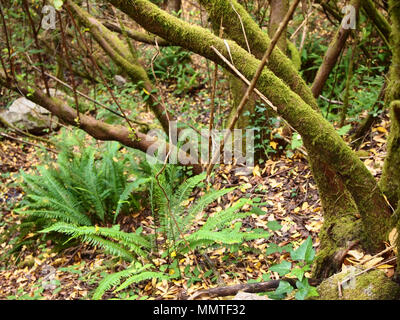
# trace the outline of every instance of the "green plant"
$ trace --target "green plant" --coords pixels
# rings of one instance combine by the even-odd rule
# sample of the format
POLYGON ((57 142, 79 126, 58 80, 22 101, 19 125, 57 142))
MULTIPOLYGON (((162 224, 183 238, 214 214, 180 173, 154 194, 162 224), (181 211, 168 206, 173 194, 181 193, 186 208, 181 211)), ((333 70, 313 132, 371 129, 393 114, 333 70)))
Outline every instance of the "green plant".
POLYGON ((70 236, 70 239, 79 238, 85 243, 102 248, 105 252, 115 256, 120 257, 128 261, 133 261, 136 257, 147 258, 148 252, 152 247, 150 242, 145 237, 141 235, 141 229, 139 229, 134 233, 129 233, 121 231, 119 225, 115 225, 109 228, 104 227, 78 226, 71 224, 59 222, 39 232, 43 233, 57 232, 70 236))
MULTIPOLYGON (((270 298, 277 299, 282 299, 295 290, 295 298, 298 300, 302 300, 318 295, 316 288, 310 285, 308 280, 304 274, 311 269, 311 265, 314 261, 315 257, 315 250, 313 249, 311 237, 308 237, 296 250, 292 250, 290 246, 284 249, 290 252, 290 256, 293 261, 293 263, 284 260, 279 264, 270 267, 270 271, 276 272, 282 277, 287 276, 296 280, 296 289, 287 281, 282 280, 276 290, 268 295, 270 298)), ((283 248, 273 246, 267 252, 268 255, 276 252, 281 252, 283 248)))
POLYGON ((36 174, 20 173, 24 180, 23 188, 26 195, 23 203, 23 207, 15 210, 19 214, 47 218, 50 224, 59 221, 87 226, 97 223, 103 224, 109 222, 115 222, 119 214, 130 205, 139 208, 139 201, 132 195, 132 191, 137 189, 146 182, 146 178, 140 178, 132 182, 128 182, 128 177, 124 170, 126 161, 117 154, 120 147, 119 143, 106 143, 101 156, 96 155, 97 151, 93 146, 87 146, 77 153, 67 149, 62 150, 57 159, 56 163, 49 166, 39 166, 36 174))
MULTIPOLYGON (((189 197, 194 187, 199 186, 201 182, 205 179, 206 173, 201 174, 190 178, 180 185, 175 188, 168 181, 174 181, 173 176, 176 172, 174 168, 167 166, 164 173, 158 177, 158 182, 155 177, 160 167, 153 168, 154 177, 150 187, 150 191, 153 210, 157 210, 157 214, 160 220, 160 230, 165 233, 169 242, 173 244, 173 249, 182 253, 186 253, 188 249, 193 249, 217 244, 228 245, 241 243, 244 241, 264 237, 269 237, 269 234, 261 232, 240 232, 240 221, 233 226, 231 221, 244 218, 254 213, 249 211, 241 213, 236 213, 245 205, 253 205, 251 199, 241 199, 236 203, 230 207, 208 218, 205 224, 201 226, 198 230, 188 235, 187 234, 190 230, 197 215, 203 211, 209 204, 228 193, 236 188, 230 188, 219 190, 211 190, 206 193, 188 208, 186 204, 189 197)), ((260 214, 265 214, 262 210, 260 214)))
POLYGON ((93 295, 93 299, 96 300, 100 299, 104 295, 106 291, 119 284, 120 284, 113 292, 118 292, 126 288, 131 284, 150 279, 168 280, 171 277, 160 272, 154 271, 147 271, 153 266, 150 264, 142 265, 137 262, 130 267, 124 270, 114 273, 110 274, 103 278, 99 285, 96 289, 93 295), (122 284, 119 283, 125 278, 125 280, 122 284))
MULTIPOLYGON (((191 67, 191 53, 182 49, 181 47, 169 46, 160 49, 161 53, 154 62, 154 74, 159 78, 163 80, 172 80, 176 82, 176 88, 175 93, 179 95, 185 91, 193 87, 200 74, 191 67)), ((148 76, 153 77, 152 73, 148 76)))

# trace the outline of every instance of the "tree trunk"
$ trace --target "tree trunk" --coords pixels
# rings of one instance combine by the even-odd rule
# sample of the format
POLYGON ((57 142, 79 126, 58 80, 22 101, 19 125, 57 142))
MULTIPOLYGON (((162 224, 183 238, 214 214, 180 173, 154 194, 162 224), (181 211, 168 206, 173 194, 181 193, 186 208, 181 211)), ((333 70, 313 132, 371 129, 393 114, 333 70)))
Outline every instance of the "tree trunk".
MULTIPOLYGON (((271 39, 274 36, 280 24, 283 20, 289 8, 288 0, 269 0, 270 6, 270 16, 268 33, 271 39)), ((280 50, 285 54, 287 53, 287 46, 286 27, 279 39, 277 45, 280 50)))
POLYGON ((397 207, 400 197, 400 113, 400 29, 400 7, 398 1, 389 1, 392 24, 391 44, 392 50, 392 65, 390 71, 389 82, 386 95, 386 102, 390 107, 391 128, 387 145, 387 156, 385 160, 382 176, 380 183, 381 188, 389 201, 393 207, 397 207))
MULTIPOLYGON (((366 239, 362 239, 362 243, 366 249, 372 252, 380 249, 388 231, 388 219, 391 214, 390 210, 373 176, 353 151, 349 148, 330 123, 314 110, 269 70, 264 69, 258 81, 257 89, 267 96, 277 109, 279 114, 285 119, 299 132, 306 144, 318 150, 320 159, 331 166, 334 171, 339 175, 347 189, 351 194, 356 204, 362 219, 362 228, 366 239)), ((175 44, 183 47, 216 62, 225 68, 229 68, 213 49, 214 48, 226 57, 231 56, 237 69, 248 79, 252 78, 260 62, 253 56, 234 42, 221 39, 204 29, 191 25, 168 14, 146 0, 108 0, 113 4, 127 14, 147 30, 175 44)))
MULTIPOLYGON (((318 71, 313 83, 312 88, 312 92, 315 98, 318 98, 322 92, 324 86, 332 70, 336 64, 338 58, 345 45, 346 41, 348 37, 351 33, 352 29, 348 28, 344 28, 340 26, 339 30, 338 30, 328 48, 324 56, 323 62, 318 71)), ((355 7, 357 15, 359 10, 360 4, 360 0, 352 0, 351 5, 355 7)))

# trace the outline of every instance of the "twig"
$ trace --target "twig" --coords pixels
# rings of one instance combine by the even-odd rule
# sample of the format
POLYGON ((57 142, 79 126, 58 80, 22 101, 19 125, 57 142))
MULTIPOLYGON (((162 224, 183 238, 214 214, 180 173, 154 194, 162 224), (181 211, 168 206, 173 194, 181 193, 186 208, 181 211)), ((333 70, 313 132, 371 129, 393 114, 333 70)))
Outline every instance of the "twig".
POLYGON ((313 14, 314 11, 310 11, 312 12, 309 12, 305 19, 294 32, 290 37, 289 40, 295 39, 294 38, 301 29, 308 21, 309 17, 313 14))
POLYGON ((241 26, 244 37, 247 47, 249 53, 251 54, 251 50, 249 45, 246 33, 241 16, 240 15, 234 7, 233 3, 232 2, 230 3, 233 10, 235 12, 239 19, 241 26))
POLYGON ((103 83, 106 87, 109 93, 113 100, 116 104, 125 121, 126 121, 130 129, 132 134, 136 136, 135 131, 130 120, 129 119, 126 115, 120 104, 116 98, 113 92, 107 82, 102 71, 94 58, 92 52, 89 47, 89 46, 86 41, 82 34, 82 33, 75 20, 68 6, 65 6, 67 12, 70 17, 76 31, 78 32, 81 39, 87 51, 88 56, 90 60, 96 69, 101 78, 103 83))
MULTIPOLYGON (((71 63, 70 60, 70 55, 69 55, 65 37, 61 14, 57 10, 57 15, 59 20, 60 26, 61 36, 62 42, 64 49, 65 57, 69 71, 70 75, 70 80, 72 85, 74 98, 76 106, 77 117, 76 120, 79 128, 80 124, 80 118, 79 105, 77 93, 77 87, 75 81, 71 63)), ((61 48, 61 56, 63 56, 63 51, 61 48)))
MULTIPOLYGON (((213 129, 214 124, 215 102, 216 86, 218 74, 218 65, 215 61, 214 64, 214 69, 212 85, 211 94, 211 106, 209 124, 208 148, 208 159, 206 159, 210 162, 211 161, 212 151, 212 140, 211 133, 213 129)), ((223 32, 223 17, 221 17, 220 24, 219 37, 222 38, 223 32)))
POLYGON ((0 123, 9 128, 15 132, 19 134, 23 135, 29 138, 33 139, 46 143, 50 145, 54 145, 54 143, 47 139, 44 139, 40 137, 34 135, 20 129, 7 121, 0 115, 0 123))
MULTIPOLYGON (((29 9, 29 5, 27 1, 28 0, 23 0, 23 6, 26 12, 28 19, 30 23, 31 29, 35 44, 37 50, 40 50, 40 46, 39 43, 38 38, 38 34, 39 28, 37 31, 35 28, 34 22, 30 13, 29 9)), ((50 92, 48 83, 44 73, 44 64, 42 56, 40 52, 40 51, 37 54, 39 60, 41 72, 42 79, 44 83, 46 90, 47 95, 50 97, 50 92)))
MULTIPOLYGON (((113 110, 104 104, 77 90, 76 89, 76 93, 91 102, 98 105, 119 117, 124 118, 121 114, 113 110)), ((73 90, 72 86, 66 83, 55 76, 46 72, 45 71, 45 75, 57 82, 61 84, 67 88, 71 90, 73 90)), ((39 71, 39 70, 36 66, 32 65, 33 62, 31 60, 29 56, 25 53, 30 63, 31 63, 31 67, 39 71)), ((132 119, 129 120, 139 125, 146 125, 148 124, 132 119)))
POLYGON ((341 105, 345 104, 344 103, 340 101, 336 100, 329 99, 325 97, 322 95, 320 95, 319 98, 321 98, 323 100, 332 104, 341 105))
POLYGON ((371 257, 366 260, 360 262, 356 265, 362 265, 370 261, 375 258, 380 256, 389 251, 394 249, 394 246, 391 246, 387 248, 375 255, 371 257))
MULTIPOLYGON (((250 85, 250 81, 226 58, 213 46, 211 46, 211 48, 225 64, 227 64, 236 75, 244 82, 249 86, 250 85)), ((271 101, 269 101, 267 97, 261 93, 258 89, 254 88, 254 91, 260 98, 262 100, 270 107, 276 112, 277 112, 277 108, 273 105, 271 101)))
POLYGON ((396 260, 397 258, 398 257, 393 257, 376 265, 368 268, 356 274, 346 278, 343 281, 339 282, 338 281, 338 286, 340 289, 339 294, 341 291, 341 289, 343 285, 344 284, 350 280, 359 276, 367 272, 380 266, 396 260))
POLYGON ((44 148, 50 152, 52 152, 56 154, 58 154, 58 151, 51 149, 47 147, 42 146, 34 143, 28 142, 24 140, 8 135, 4 133, 0 132, 0 135, 7 138, 12 139, 21 143, 22 143, 30 145, 41 148, 44 148))

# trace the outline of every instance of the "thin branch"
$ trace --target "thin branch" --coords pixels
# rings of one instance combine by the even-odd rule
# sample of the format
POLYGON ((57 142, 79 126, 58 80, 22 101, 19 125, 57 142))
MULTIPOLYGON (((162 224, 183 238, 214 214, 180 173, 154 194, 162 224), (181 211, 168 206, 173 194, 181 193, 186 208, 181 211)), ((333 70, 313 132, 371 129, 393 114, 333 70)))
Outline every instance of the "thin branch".
MULTIPOLYGON (((232 8, 238 17, 241 25, 242 30, 247 47, 249 53, 251 54, 251 50, 249 45, 246 33, 241 16, 240 15, 234 7, 232 3, 232 2, 230 3, 232 8)), ((222 17, 221 18, 222 20, 222 17)), ((221 24, 222 26, 222 23, 221 24)))

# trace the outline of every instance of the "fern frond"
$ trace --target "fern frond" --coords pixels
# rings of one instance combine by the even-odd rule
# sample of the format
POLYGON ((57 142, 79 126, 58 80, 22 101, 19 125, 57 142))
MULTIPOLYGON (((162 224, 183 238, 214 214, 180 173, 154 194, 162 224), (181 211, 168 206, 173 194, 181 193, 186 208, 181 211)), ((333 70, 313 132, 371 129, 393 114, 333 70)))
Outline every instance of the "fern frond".
POLYGON ((184 217, 182 221, 182 225, 185 231, 187 231, 196 215, 201 212, 210 204, 214 201, 228 193, 236 189, 236 187, 231 187, 233 188, 228 188, 220 190, 217 191, 213 190, 209 192, 204 195, 193 204, 189 210, 187 215, 184 217))
POLYGON ((103 296, 106 291, 117 285, 121 282, 121 279, 128 276, 132 273, 132 269, 128 269, 122 271, 110 274, 104 277, 97 288, 96 289, 93 295, 93 299, 95 300, 99 300, 103 296))
POLYGON ((131 193, 141 185, 146 183, 150 181, 150 178, 140 178, 135 181, 131 183, 127 184, 125 188, 121 194, 118 200, 118 204, 114 215, 114 224, 123 206, 127 201, 126 200, 130 197, 131 193))
MULTIPOLYGON (((132 254, 123 247, 120 243, 116 243, 106 239, 99 236, 105 234, 118 234, 117 230, 110 229, 104 230, 108 228, 85 227, 87 226, 82 227, 60 222, 59 222, 39 232, 43 233, 56 232, 63 233, 69 235, 73 238, 79 237, 83 239, 83 241, 93 246, 98 246, 104 249, 109 254, 121 257, 128 261, 132 261, 134 258, 132 254)), ((134 235, 133 237, 126 235, 126 237, 132 242, 126 242, 130 247, 130 248, 134 247, 140 253, 145 255, 145 252, 138 247, 133 245, 136 244, 132 241, 140 242, 140 240, 138 235, 134 235)), ((142 244, 149 246, 150 244, 143 239, 145 241, 141 241, 142 244)), ((122 232, 119 230, 119 235, 121 236, 122 232)))
POLYGON ((158 272, 154 272, 148 271, 147 272, 143 272, 135 275, 129 276, 129 278, 117 288, 114 292, 116 292, 120 291, 124 289, 133 283, 137 283, 146 280, 150 279, 169 280, 171 277, 162 273, 158 272))
POLYGON ((232 206, 208 218, 205 224, 201 228, 201 230, 213 230, 219 228, 236 219, 243 218, 248 216, 252 214, 251 212, 236 214, 236 212, 242 208, 246 204, 251 203, 251 200, 242 198, 236 203, 232 206))

